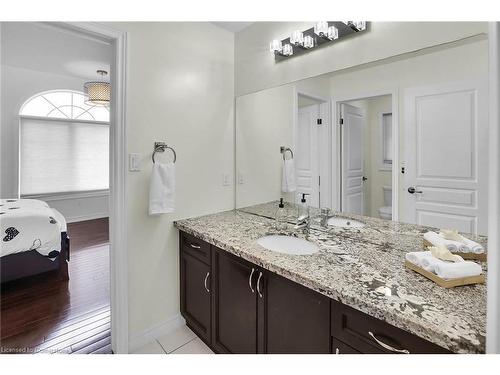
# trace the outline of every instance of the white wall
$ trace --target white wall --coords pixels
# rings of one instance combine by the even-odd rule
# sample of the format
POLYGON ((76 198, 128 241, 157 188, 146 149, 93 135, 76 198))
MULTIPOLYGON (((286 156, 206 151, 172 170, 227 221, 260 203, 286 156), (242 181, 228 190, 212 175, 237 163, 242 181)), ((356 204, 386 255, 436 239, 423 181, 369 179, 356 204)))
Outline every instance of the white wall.
MULTIPOLYGON (((128 32, 127 128, 128 152, 143 154, 142 171, 129 173, 127 181, 128 206, 129 320, 131 343, 146 331, 179 316, 179 256, 178 232, 173 225, 173 220, 233 209, 234 205, 234 183, 222 187, 223 173, 233 177, 234 163, 234 35, 209 23, 112 23, 112 27, 128 32), (148 199, 150 172, 152 167, 151 156, 154 141, 165 141, 177 151, 176 176, 176 210, 174 214, 167 214, 154 217, 148 216, 148 199)), ((159 155, 159 160, 169 158, 165 155, 159 155)))
POLYGON ((314 22, 257 22, 237 33, 235 46, 236 94, 240 95, 330 72, 348 68, 432 46, 487 32, 487 22, 369 22, 369 30, 365 33, 341 40, 332 45, 312 51, 306 54, 275 63, 273 54, 269 52, 269 42, 274 39, 283 39, 289 36, 291 32, 297 29, 304 30, 313 26, 314 22))

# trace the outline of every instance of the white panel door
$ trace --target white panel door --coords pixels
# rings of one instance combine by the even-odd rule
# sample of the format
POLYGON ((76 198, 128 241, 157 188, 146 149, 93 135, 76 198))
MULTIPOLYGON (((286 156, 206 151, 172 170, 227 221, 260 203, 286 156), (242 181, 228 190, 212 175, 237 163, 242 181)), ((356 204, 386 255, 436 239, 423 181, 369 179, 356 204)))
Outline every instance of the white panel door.
POLYGON ((364 162, 364 151, 363 153, 364 144, 363 139, 366 126, 366 120, 362 109, 346 104, 341 104, 341 118, 343 119, 342 132, 342 184, 341 188, 342 202, 342 211, 362 215, 364 214, 364 194, 363 190, 364 162))
POLYGON ((296 133, 296 144, 295 161, 297 188, 295 202, 299 203, 303 192, 310 195, 306 198, 310 206, 319 207, 319 163, 318 140, 318 129, 317 120, 319 116, 320 106, 317 104, 312 105, 299 108, 298 113, 298 117, 296 133))
POLYGON ((456 229, 463 232, 486 234, 487 226, 488 125, 487 90, 482 82, 467 82, 420 88, 409 89, 405 91, 405 141, 406 167, 404 180, 405 212, 405 221, 435 227, 456 229))

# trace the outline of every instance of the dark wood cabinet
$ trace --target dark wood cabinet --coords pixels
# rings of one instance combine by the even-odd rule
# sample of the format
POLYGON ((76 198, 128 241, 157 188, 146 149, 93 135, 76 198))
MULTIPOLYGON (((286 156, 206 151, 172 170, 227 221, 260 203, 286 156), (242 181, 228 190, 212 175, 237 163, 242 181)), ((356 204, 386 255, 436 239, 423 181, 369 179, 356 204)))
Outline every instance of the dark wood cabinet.
POLYGON ((259 329, 259 352, 274 354, 298 354, 302 353, 325 354, 330 353, 330 334, 329 330, 330 320, 330 299, 314 291, 271 272, 264 271, 258 289, 259 313, 258 317, 259 329))
POLYGON ((327 297, 319 293, 260 267, 185 233, 181 232, 180 240, 181 312, 190 328, 217 353, 335 353, 340 354, 363 353, 450 353, 447 350, 423 339, 327 297))
POLYGON ((181 302, 181 312, 185 319, 188 326, 204 341, 210 345, 211 341, 211 281, 210 266, 196 258, 187 252, 181 250, 180 261, 180 280, 181 288, 180 292, 181 302))
POLYGON ((214 287, 213 302, 213 346, 218 353, 257 353, 257 302, 255 290, 252 285, 255 283, 254 278, 256 267, 245 261, 222 250, 214 248, 212 261, 214 273, 213 283, 214 287))

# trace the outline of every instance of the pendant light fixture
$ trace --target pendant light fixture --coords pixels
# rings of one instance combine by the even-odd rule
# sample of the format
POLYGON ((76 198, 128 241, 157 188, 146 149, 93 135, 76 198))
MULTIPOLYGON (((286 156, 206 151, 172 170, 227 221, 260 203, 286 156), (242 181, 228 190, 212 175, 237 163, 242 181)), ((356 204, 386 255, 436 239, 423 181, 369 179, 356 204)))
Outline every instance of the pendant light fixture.
POLYGON ((102 70, 97 70, 97 74, 101 76, 100 80, 88 82, 84 83, 85 104, 92 105, 109 106, 110 102, 110 83, 106 81, 105 77, 109 72, 102 70))

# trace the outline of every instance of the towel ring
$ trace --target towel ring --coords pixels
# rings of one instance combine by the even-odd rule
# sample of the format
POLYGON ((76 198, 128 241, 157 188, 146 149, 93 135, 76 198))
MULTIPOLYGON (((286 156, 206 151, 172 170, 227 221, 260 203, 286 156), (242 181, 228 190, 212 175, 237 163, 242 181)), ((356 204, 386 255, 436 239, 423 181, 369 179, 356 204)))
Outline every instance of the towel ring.
POLYGON ((174 159, 173 158, 173 163, 177 162, 176 161, 176 153, 174 149, 163 142, 155 142, 154 145, 154 150, 152 155, 152 159, 153 165, 155 162, 155 154, 158 152, 163 152, 166 150, 164 149, 169 149, 172 151, 174 159))
POLYGON ((286 160, 285 156, 287 151, 290 152, 291 158, 292 160, 294 157, 293 151, 290 148, 282 146, 280 148, 280 152, 281 152, 283 156, 283 160, 286 160))

